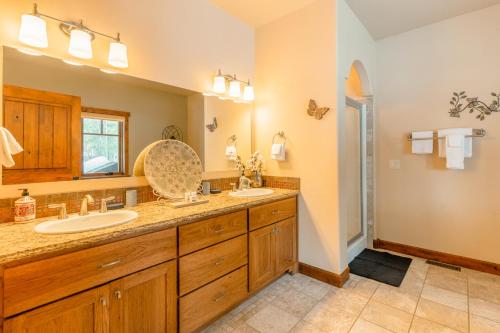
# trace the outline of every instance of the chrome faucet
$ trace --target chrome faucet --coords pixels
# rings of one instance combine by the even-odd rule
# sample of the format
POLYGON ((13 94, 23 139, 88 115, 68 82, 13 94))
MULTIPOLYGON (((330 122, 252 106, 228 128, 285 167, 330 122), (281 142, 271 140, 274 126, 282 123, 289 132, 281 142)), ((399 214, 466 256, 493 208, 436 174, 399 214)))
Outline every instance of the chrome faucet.
POLYGON ((82 216, 88 215, 88 203, 94 203, 94 201, 93 197, 89 194, 88 194, 83 197, 81 204, 79 215, 82 216))
POLYGON ((109 196, 111 197, 101 199, 100 212, 101 213, 106 213, 108 209, 107 208, 107 203, 110 201, 115 200, 115 196, 109 196))
POLYGON ((62 203, 58 204, 49 204, 48 207, 50 209, 59 209, 58 218, 59 219, 64 219, 68 218, 67 212, 66 205, 65 203, 62 203))
POLYGON ((242 175, 239 179, 239 184, 238 189, 240 190, 244 190, 249 189, 252 181, 248 178, 246 176, 242 175))

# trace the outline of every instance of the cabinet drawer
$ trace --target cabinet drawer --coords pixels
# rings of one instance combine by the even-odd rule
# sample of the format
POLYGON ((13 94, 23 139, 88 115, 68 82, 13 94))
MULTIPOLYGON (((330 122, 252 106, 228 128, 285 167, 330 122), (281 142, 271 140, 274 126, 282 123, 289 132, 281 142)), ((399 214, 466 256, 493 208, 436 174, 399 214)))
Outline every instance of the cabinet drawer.
POLYGON ((247 267, 245 266, 215 281, 208 285, 180 298, 179 304, 180 312, 180 332, 183 333, 193 332, 219 316, 232 307, 240 302, 248 296, 247 285, 247 267))
POLYGON ((176 254, 176 229, 174 228, 128 239, 51 258, 6 269, 4 273, 4 313, 6 317, 96 286, 126 275, 175 258, 176 254))
POLYGON ((179 255, 184 255, 237 236, 247 232, 247 215, 246 210, 236 212, 221 216, 179 227, 179 255))
POLYGON ((180 294, 183 295, 211 281, 248 263, 247 248, 247 234, 235 238, 199 251, 180 258, 179 264, 180 287, 179 285, 180 294))
POLYGON ((249 218, 250 230, 254 230, 261 227, 292 217, 296 215, 296 198, 295 197, 288 199, 267 204, 255 207, 249 209, 249 218))

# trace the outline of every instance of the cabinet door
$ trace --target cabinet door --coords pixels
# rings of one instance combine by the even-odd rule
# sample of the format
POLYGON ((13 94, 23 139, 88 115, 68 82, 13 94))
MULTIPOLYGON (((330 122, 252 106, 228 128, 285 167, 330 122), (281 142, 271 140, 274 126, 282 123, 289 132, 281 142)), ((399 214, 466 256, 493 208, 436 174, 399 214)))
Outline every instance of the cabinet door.
POLYGON ((19 315, 5 321, 5 333, 65 333, 69 332, 76 333, 104 333, 108 332, 108 286, 103 286, 67 298, 19 315))
POLYGON ((4 94, 4 126, 9 130, 24 149, 24 151, 13 156, 15 164, 12 168, 5 168, 2 175, 4 184, 24 183, 63 180, 70 180, 80 175, 81 153, 81 121, 80 116, 81 112, 80 97, 72 96, 20 87, 5 85, 3 90, 4 94))
POLYGON ((276 273, 280 274, 292 268, 295 263, 296 259, 296 218, 294 217, 280 222, 276 224, 276 273))
POLYGON ((115 333, 175 333, 177 329, 177 284, 176 261, 174 260, 125 277, 110 284, 110 332, 115 333))
POLYGON ((249 237, 249 280, 250 292, 255 291, 265 285, 275 277, 276 267, 276 254, 275 225, 272 225, 250 232, 249 237))

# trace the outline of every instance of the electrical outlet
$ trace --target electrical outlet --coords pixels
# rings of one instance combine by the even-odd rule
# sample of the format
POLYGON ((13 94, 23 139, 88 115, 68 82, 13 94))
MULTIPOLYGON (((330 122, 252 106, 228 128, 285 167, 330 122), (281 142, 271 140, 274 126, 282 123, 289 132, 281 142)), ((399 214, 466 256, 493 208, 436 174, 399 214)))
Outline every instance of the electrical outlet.
POLYGON ((389 163, 389 168, 392 169, 400 169, 401 167, 401 161, 399 160, 390 160, 389 163))

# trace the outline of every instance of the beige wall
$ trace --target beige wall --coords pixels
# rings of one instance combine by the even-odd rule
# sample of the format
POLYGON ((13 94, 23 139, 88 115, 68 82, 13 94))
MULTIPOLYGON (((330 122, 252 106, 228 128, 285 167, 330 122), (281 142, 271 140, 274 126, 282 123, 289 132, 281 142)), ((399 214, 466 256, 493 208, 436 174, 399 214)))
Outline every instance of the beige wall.
MULTIPOLYGON (((92 28, 110 34, 120 31, 129 51, 129 68, 125 72, 130 75, 197 91, 209 89, 213 72, 220 68, 228 72, 237 73, 239 77, 252 79, 254 74, 254 32, 252 28, 212 5, 206 0, 154 0, 146 2, 130 0, 86 1, 38 0, 39 8, 44 13, 70 20, 82 20, 92 28)), ((0 4, 0 45, 18 46, 17 37, 21 14, 32 11, 32 1, 2 0, 0 4)), ((64 182, 34 185, 28 186, 37 194, 134 186, 138 183, 144 183, 144 179, 122 178, 118 181, 107 179, 103 180, 64 182)), ((49 47, 45 52, 53 57, 63 58, 67 57, 68 38, 60 33, 57 23, 48 22, 49 47)), ((98 67, 105 67, 108 40, 98 38, 93 43, 94 59, 85 63, 98 67)), ((14 189, 18 187, 0 186, 0 196, 6 197, 19 194, 14 189)))
POLYGON ((66 94, 73 95, 81 97, 82 106, 130 112, 129 125, 129 174, 138 155, 147 145, 162 138, 162 131, 168 125, 177 125, 183 133, 187 137, 187 97, 171 93, 148 86, 140 80, 128 80, 119 75, 109 75, 88 67, 75 67, 47 57, 35 57, 24 55, 13 49, 7 49, 4 53, 4 84, 8 84, 66 94))
POLYGON ((336 93, 336 59, 335 0, 319 0, 310 5, 256 30, 256 90, 257 94, 254 125, 255 129, 254 137, 256 148, 264 153, 266 161, 267 175, 296 176, 301 178, 301 195, 299 201, 299 261, 338 273, 345 267, 341 267, 338 218, 337 115, 335 108, 337 100, 336 93), (286 138, 287 160, 283 162, 270 160, 270 151, 272 138, 280 129, 285 132, 286 138), (315 99, 320 106, 328 106, 333 109, 321 120, 316 120, 306 114, 309 98, 315 99))
POLYGON ((500 114, 493 114, 484 121, 476 120, 473 115, 463 114, 461 119, 449 118, 448 113, 452 92, 465 90, 471 96, 477 96, 490 103, 490 93, 499 89, 499 74, 498 65, 500 46, 497 42, 500 29, 500 5, 489 8, 445 21, 380 41, 377 46, 377 147, 377 188, 376 221, 378 237, 382 239, 494 262, 500 263, 500 208, 500 175, 499 171, 500 159, 500 114), (404 137, 413 130, 430 130, 449 127, 463 127, 486 128, 487 137, 474 139, 473 158, 466 160, 465 171, 445 170, 445 160, 437 158, 436 154, 425 156, 412 155, 410 143, 404 137), (401 170, 389 169, 389 160, 401 160, 401 170))

